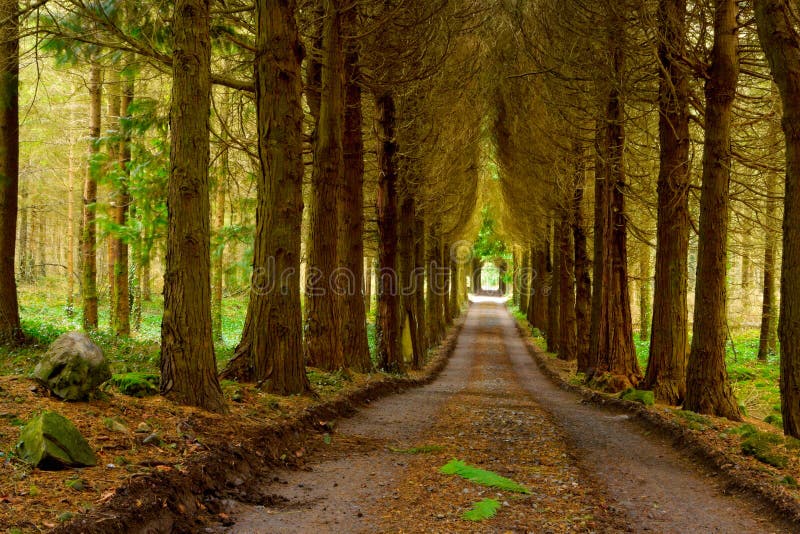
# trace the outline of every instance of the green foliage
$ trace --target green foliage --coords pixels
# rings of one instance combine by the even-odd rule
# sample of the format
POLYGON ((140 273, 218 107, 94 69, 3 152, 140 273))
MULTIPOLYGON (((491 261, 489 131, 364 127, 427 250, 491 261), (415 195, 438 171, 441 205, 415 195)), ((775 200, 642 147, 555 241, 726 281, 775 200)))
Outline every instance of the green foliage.
POLYGON ((789 475, 785 475, 780 481, 780 483, 794 489, 798 489, 798 483, 794 476, 789 475))
POLYGON ((774 451, 774 447, 784 442, 780 436, 767 432, 760 432, 756 431, 742 442, 741 446, 741 450, 743 454, 755 457, 758 460, 769 465, 780 468, 786 467, 788 463, 788 458, 774 451))
POLYGON ((620 394, 620 398, 624 400, 640 403, 647 406, 654 405, 655 401, 653 392, 648 390, 639 390, 632 388, 628 388, 620 394))
POLYGON ((496 221, 493 216, 488 205, 482 209, 481 215, 482 219, 481 225, 476 242, 474 243, 473 252, 476 257, 483 260, 503 257, 502 258, 509 259, 510 255, 504 242, 500 240, 495 231, 496 221))
POLYGON ((774 426, 778 428, 783 429, 783 420, 781 415, 773 414, 769 414, 763 421, 774 426))
POLYGON ((480 521, 494 517, 499 509, 502 507, 501 503, 496 500, 488 498, 486 498, 474 504, 472 508, 463 514, 462 518, 469 521, 480 521))
POLYGON ((518 493, 529 494, 531 493, 529 489, 510 479, 501 476, 496 473, 471 466, 457 459, 452 459, 440 469, 441 474, 456 475, 481 485, 518 493))

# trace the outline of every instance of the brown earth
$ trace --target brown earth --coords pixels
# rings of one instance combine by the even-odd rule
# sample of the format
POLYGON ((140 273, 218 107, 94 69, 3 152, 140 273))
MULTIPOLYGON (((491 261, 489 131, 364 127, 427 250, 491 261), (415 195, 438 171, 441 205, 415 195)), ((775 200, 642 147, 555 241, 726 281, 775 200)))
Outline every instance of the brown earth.
POLYGON ((230 499, 224 503, 224 512, 231 525, 208 528, 210 532, 621 532, 784 532, 797 530, 760 503, 729 491, 713 472, 693 462, 676 450, 669 439, 642 429, 626 414, 585 404, 576 395, 560 390, 541 373, 516 329, 514 321, 500 301, 472 304, 451 360, 439 379, 428 386, 376 402, 336 426, 334 434, 319 436, 310 447, 305 468, 277 470, 260 491, 271 496, 270 502, 253 505, 230 499), (532 490, 528 496, 482 487, 438 471, 452 457, 514 479, 532 490), (485 496, 495 498, 503 504, 495 517, 480 523, 466 522, 460 515, 485 496), (412 455, 400 451, 425 445, 436 447, 430 452, 412 455))

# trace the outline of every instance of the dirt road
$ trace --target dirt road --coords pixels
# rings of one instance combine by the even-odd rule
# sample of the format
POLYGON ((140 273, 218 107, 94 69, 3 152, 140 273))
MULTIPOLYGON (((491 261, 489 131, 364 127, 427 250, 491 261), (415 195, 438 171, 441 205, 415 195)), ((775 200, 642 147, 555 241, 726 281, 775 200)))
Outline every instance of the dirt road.
POLYGON ((340 421, 331 437, 322 436, 310 447, 307 471, 279 471, 265 486, 269 504, 258 506, 226 502, 232 525, 211 532, 257 533, 274 532, 691 532, 786 532, 787 526, 774 523, 754 503, 726 493, 712 474, 688 461, 660 438, 649 436, 624 416, 580 403, 578 398, 555 387, 538 369, 518 334, 513 320, 501 302, 489 299, 472 304, 451 360, 439 379, 430 385, 373 403, 349 419, 340 421), (453 457, 513 479, 531 490, 530 496, 503 492, 440 473, 438 469, 453 457), (478 523, 466 521, 460 516, 476 502, 488 496, 503 504, 494 518, 478 523))

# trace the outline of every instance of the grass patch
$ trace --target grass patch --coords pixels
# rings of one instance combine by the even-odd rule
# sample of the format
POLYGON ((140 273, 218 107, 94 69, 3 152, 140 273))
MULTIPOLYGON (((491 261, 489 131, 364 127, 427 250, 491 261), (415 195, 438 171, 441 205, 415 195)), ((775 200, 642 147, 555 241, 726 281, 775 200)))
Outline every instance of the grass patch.
POLYGON ((741 445, 741 450, 743 454, 753 457, 765 464, 780 468, 786 467, 788 463, 788 458, 774 451, 774 447, 784 442, 781 437, 771 433, 757 431, 744 440, 741 445))
POLYGON ((462 518, 468 521, 480 521, 489 519, 495 516, 497 512, 501 507, 501 503, 494 499, 486 498, 474 504, 472 508, 462 514, 462 518))
POLYGON ((623 400, 640 403, 647 406, 655 405, 654 396, 653 391, 645 390, 638 390, 633 388, 629 388, 620 394, 620 398, 623 400))
POLYGON ((531 494, 530 490, 514 481, 496 473, 471 466, 457 459, 452 459, 440 469, 441 474, 456 475, 475 483, 486 486, 508 491, 525 494, 531 494))
POLYGON ((710 419, 694 412, 685 410, 673 410, 674 414, 688 422, 689 428, 695 430, 704 430, 713 425, 710 419))

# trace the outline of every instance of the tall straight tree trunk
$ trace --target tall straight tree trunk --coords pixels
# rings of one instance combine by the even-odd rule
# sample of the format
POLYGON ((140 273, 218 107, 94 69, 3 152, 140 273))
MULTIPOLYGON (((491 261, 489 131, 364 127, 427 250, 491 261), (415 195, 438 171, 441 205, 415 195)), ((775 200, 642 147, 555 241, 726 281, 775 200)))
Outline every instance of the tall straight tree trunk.
POLYGON ((561 225, 550 222, 547 227, 546 256, 548 279, 545 291, 547 306, 547 322, 546 331, 547 351, 551 353, 558 353, 560 349, 560 326, 559 321, 560 315, 559 308, 560 304, 559 299, 560 295, 559 288, 560 264, 560 249, 559 245, 561 229, 561 225))
POLYGON ((605 207, 608 203, 609 190, 606 170, 607 150, 605 146, 605 137, 608 126, 603 120, 598 119, 596 123, 594 143, 595 147, 594 168, 594 200, 592 268, 592 297, 591 306, 589 362, 585 371, 587 378, 592 376, 599 363, 601 310, 605 291, 604 282, 604 272, 606 265, 604 258, 604 243, 603 239, 606 213, 605 207))
POLYGON ((415 226, 414 231, 415 236, 414 269, 414 293, 416 301, 417 321, 417 344, 420 349, 420 359, 412 362, 414 369, 421 369, 424 364, 424 359, 430 345, 429 344, 427 333, 427 314, 425 298, 425 276, 426 242, 425 219, 423 213, 418 209, 414 221, 415 226))
POLYGON ((792 7, 786 0, 756 0, 754 4, 759 37, 770 66, 773 78, 781 94, 783 109, 782 124, 785 136, 786 150, 786 168, 784 206, 779 337, 781 345, 781 368, 780 381, 782 413, 785 434, 800 438, 800 328, 800 262, 797 255, 800 250, 800 44, 795 23, 797 14, 796 5, 792 7))
MULTIPOLYGON (((120 336, 130 336, 129 267, 129 250, 127 241, 121 234, 113 237, 114 251, 114 268, 113 301, 115 308, 113 313, 114 329, 115 333, 120 336)), ((127 224, 128 211, 131 200, 128 187, 128 181, 130 174, 131 152, 131 132, 129 126, 120 121, 120 146, 119 150, 120 180, 116 196, 113 214, 115 223, 120 229, 127 224)), ((122 90, 120 108, 121 117, 130 120, 130 108, 134 95, 134 80, 132 75, 126 75, 122 81, 122 90)))
POLYGON ((531 255, 530 246, 523 245, 522 249, 519 254, 521 265, 515 276, 515 285, 519 285, 519 299, 518 308, 527 314, 528 306, 531 293, 531 255))
POLYGON ((428 230, 426 263, 427 293, 426 317, 428 324, 428 337, 430 344, 434 345, 440 341, 443 332, 442 315, 442 302, 440 296, 445 290, 441 267, 439 263, 441 243, 437 224, 431 223, 428 230))
POLYGON ((225 207, 227 192, 226 184, 228 176, 229 151, 227 145, 222 147, 219 159, 220 163, 217 172, 215 211, 215 230, 217 237, 217 249, 214 255, 212 281, 212 330, 215 342, 223 342, 222 327, 222 306, 224 283, 224 274, 225 244, 223 234, 225 223, 225 207))
POLYGON ((680 405, 686 393, 687 329, 688 312, 687 301, 689 225, 688 194, 690 184, 689 167, 689 79, 683 61, 686 45, 686 0, 660 0, 659 7, 659 110, 660 163, 657 189, 658 195, 657 235, 652 324, 648 364, 645 376, 645 387, 653 390, 657 399, 670 405, 680 405))
POLYGON ((537 245, 532 253, 535 260, 534 265, 535 270, 532 274, 533 279, 531 283, 531 294, 529 306, 529 315, 533 318, 532 325, 544 333, 547 329, 548 325, 548 301, 550 289, 549 284, 548 264, 549 262, 548 242, 537 245))
POLYGON ((304 170, 302 134, 301 77, 302 48, 295 19, 296 2, 275 2, 271 0, 257 0, 256 5, 257 23, 255 77, 259 158, 260 164, 257 185, 256 229, 250 299, 241 340, 223 376, 262 383, 267 391, 283 395, 301 393, 311 389, 304 367, 300 289, 300 241, 303 206, 302 187, 304 170))
POLYGON ((460 291, 461 265, 456 259, 453 254, 448 254, 450 263, 450 290, 448 308, 449 310, 448 323, 453 323, 451 322, 460 315, 460 291))
POLYGON ((172 101, 170 115, 171 126, 170 173, 167 193, 168 223, 164 286, 164 309, 161 331, 161 393, 176 402, 218 412, 226 411, 223 396, 218 380, 211 327, 210 268, 209 135, 211 38, 209 20, 209 0, 176 0, 172 28, 174 37, 172 101))
MULTIPOLYGON (((66 305, 67 315, 70 316, 74 313, 74 288, 75 266, 75 181, 74 148, 75 140, 70 134, 69 141, 67 183, 67 263, 67 300, 66 305)), ((71 116, 71 125, 75 124, 74 115, 74 107, 71 116)))
POLYGON ((440 295, 441 304, 440 308, 442 314, 441 319, 442 331, 441 335, 444 336, 445 328, 450 325, 452 316, 450 302, 450 296, 452 289, 452 271, 449 252, 450 250, 450 244, 444 241, 439 251, 440 255, 438 261, 439 265, 441 266, 443 279, 443 290, 440 295))
POLYGON ((18 4, 17 0, 0 0, 0 51, 0 345, 16 345, 24 339, 20 324, 19 312, 15 274, 15 258, 19 171, 19 104, 18 100, 19 78, 19 35, 18 4))
POLYGON ((649 340, 651 316, 652 312, 651 307, 651 294, 652 286, 651 282, 650 257, 650 246, 646 243, 642 243, 639 258, 638 294, 639 302, 639 340, 649 340))
POLYGON ((587 248, 587 239, 583 211, 583 203, 586 173, 584 158, 584 146, 576 142, 575 149, 576 163, 574 187, 572 228, 574 249, 575 299, 576 344, 577 371, 585 373, 588 369, 590 361, 591 295, 590 263, 587 248))
POLYGON ((344 60, 341 26, 341 9, 340 0, 324 0, 325 16, 323 28, 323 47, 322 84, 320 94, 320 113, 316 136, 312 181, 310 229, 307 258, 308 275, 306 285, 306 314, 304 327, 306 350, 306 358, 310 365, 327 370, 336 370, 345 367, 340 328, 339 288, 334 287, 337 265, 337 253, 339 233, 337 212, 339 191, 344 172, 343 140, 345 103, 344 60))
POLYGON ((87 164, 83 198, 83 222, 81 246, 83 317, 83 328, 88 331, 98 328, 97 260, 96 212, 97 196, 97 182, 92 161, 99 152, 99 141, 101 130, 102 74, 101 67, 94 63, 90 67, 89 83, 88 84, 90 97, 89 112, 89 160, 87 164))
MULTIPOLYGON (((104 170, 106 175, 119 170, 121 151, 120 123, 122 101, 120 72, 114 66, 107 70, 105 84, 105 91, 107 103, 106 113, 105 134, 107 139, 106 146, 108 160, 104 170)), ((116 263, 116 245, 117 237, 113 232, 109 232, 106 238, 106 263, 109 292, 109 326, 111 330, 116 330, 116 313, 117 309, 115 300, 117 291, 115 286, 116 278, 114 270, 116 263)), ((106 186, 111 190, 108 192, 109 202, 105 208, 107 218, 116 222, 117 208, 121 191, 115 189, 113 183, 106 186)))
POLYGON ((559 251, 558 283, 559 299, 559 329, 560 349, 558 355, 560 359, 570 361, 577 358, 577 341, 576 318, 574 272, 574 248, 571 222, 567 212, 561 216, 561 220, 555 224, 560 224, 558 247, 559 251))
POLYGON ((396 117, 395 99, 392 93, 387 90, 375 94, 375 103, 378 116, 378 159, 379 175, 377 197, 377 221, 379 237, 379 266, 377 292, 376 337, 379 369, 389 372, 402 372, 404 367, 399 343, 400 327, 400 301, 399 288, 400 282, 397 278, 398 258, 398 233, 397 148, 395 133, 396 117))
MULTIPOLYGON (((344 293, 340 308, 342 349, 346 367, 365 373, 372 368, 366 332, 366 310, 362 288, 364 284, 364 224, 363 215, 364 145, 362 135, 362 98, 358 43, 351 38, 345 45, 345 73, 346 77, 343 148, 344 166, 339 215, 339 264, 348 274, 352 286, 344 293)), ((354 33, 356 10, 351 8, 343 13, 344 34, 354 33)))
POLYGON ((406 353, 409 349, 412 363, 421 361, 422 356, 421 349, 418 344, 419 339, 417 334, 418 324, 415 290, 416 283, 414 269, 415 261, 415 221, 416 203, 413 195, 407 190, 401 197, 398 230, 398 276, 400 295, 402 339, 406 339, 406 332, 411 345, 407 347, 405 342, 401 342, 405 360, 406 353))
MULTIPOLYGON (((759 341, 758 360, 764 362, 768 360, 768 354, 776 354, 776 322, 777 314, 775 294, 775 272, 778 236, 773 224, 777 214, 777 201, 779 177, 775 172, 766 171, 764 175, 765 179, 765 191, 766 195, 764 215, 766 224, 764 240, 764 255, 762 299, 762 312, 759 341)), ((776 117, 771 120, 769 130, 770 138, 777 146, 779 133, 779 123, 780 98, 777 87, 773 86, 774 102, 776 117)))
POLYGON ((741 421, 740 412, 728 378, 725 359, 726 330, 726 282, 727 236, 729 216, 729 188, 731 157, 730 142, 732 112, 739 71, 738 50, 737 0, 715 0, 714 23, 714 42, 709 73, 705 88, 706 102, 706 117, 697 268, 692 341, 687 370, 687 386, 684 409, 741 421))
POLYGON ((601 277, 602 291, 599 308, 596 344, 591 347, 597 359, 594 376, 604 388, 614 391, 637 385, 641 377, 634 347, 627 270, 627 216, 625 210, 625 194, 626 180, 624 156, 625 149, 624 110, 621 89, 618 85, 623 78, 624 58, 624 22, 612 5, 609 20, 610 30, 608 40, 613 72, 606 104, 606 123, 604 143, 606 181, 603 196, 602 233, 595 237, 601 241, 602 259, 603 264, 601 277))
POLYGON ((472 282, 471 284, 473 293, 478 294, 482 291, 481 282, 482 266, 480 258, 474 257, 472 260, 472 273, 471 271, 472 282))

